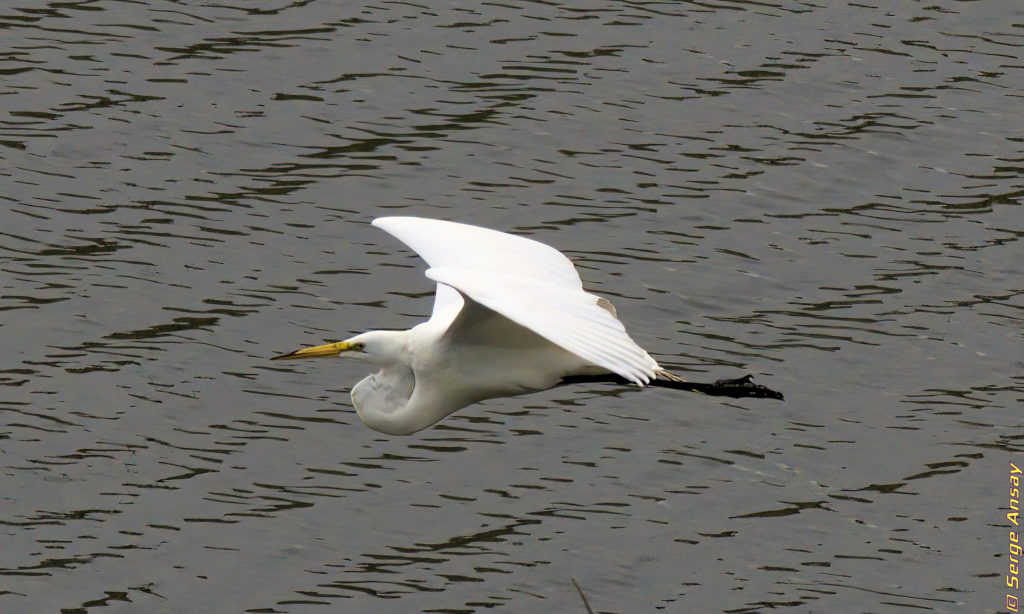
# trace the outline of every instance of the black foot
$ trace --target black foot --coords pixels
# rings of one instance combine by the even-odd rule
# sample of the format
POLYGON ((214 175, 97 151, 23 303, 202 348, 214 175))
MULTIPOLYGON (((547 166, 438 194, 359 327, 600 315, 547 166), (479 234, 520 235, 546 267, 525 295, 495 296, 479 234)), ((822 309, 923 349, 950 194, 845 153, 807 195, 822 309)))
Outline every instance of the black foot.
POLYGON ((713 396, 725 396, 735 398, 751 397, 756 398, 767 398, 779 400, 784 400, 784 395, 767 387, 753 382, 753 377, 749 374, 739 378, 717 380, 700 391, 713 396))

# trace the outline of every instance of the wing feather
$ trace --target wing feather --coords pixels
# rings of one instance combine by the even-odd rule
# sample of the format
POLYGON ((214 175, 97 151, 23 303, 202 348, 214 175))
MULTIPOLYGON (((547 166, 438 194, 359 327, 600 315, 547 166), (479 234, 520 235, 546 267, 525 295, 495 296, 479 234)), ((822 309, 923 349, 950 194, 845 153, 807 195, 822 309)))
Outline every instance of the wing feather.
POLYGON ((547 245, 531 239, 494 230, 455 222, 412 217, 382 217, 374 220, 373 225, 396 237, 421 256, 431 268, 453 267, 519 276, 571 288, 582 289, 582 284, 573 264, 564 254, 547 245))
POLYGON ((425 272, 428 278, 455 289, 491 310, 534 332, 555 344, 593 363, 640 385, 647 384, 653 377, 658 364, 628 336, 622 323, 598 303, 598 297, 582 290, 528 277, 471 268, 451 267, 434 267, 425 272))

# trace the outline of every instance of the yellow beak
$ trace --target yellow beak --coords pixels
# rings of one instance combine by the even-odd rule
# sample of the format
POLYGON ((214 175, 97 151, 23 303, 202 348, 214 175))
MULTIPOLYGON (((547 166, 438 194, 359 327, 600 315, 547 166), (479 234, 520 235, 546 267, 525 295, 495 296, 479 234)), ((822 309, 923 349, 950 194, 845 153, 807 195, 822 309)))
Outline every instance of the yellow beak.
POLYGON ((300 349, 289 353, 270 358, 273 360, 312 358, 336 356, 343 352, 348 351, 357 350, 361 348, 361 344, 342 341, 334 343, 300 349))

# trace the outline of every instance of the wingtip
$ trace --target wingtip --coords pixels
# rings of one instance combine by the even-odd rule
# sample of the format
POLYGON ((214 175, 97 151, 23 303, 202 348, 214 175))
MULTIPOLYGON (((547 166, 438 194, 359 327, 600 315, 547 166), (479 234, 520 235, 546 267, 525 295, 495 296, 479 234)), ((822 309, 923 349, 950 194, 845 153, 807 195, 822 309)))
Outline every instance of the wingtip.
MULTIPOLYGON (((396 222, 406 220, 423 220, 428 218, 422 218, 415 216, 382 216, 374 218, 371 222, 371 225, 378 226, 385 225, 392 222, 396 222)), ((432 221, 441 221, 439 220, 429 220, 432 221)))
POLYGON ((668 381, 685 382, 686 380, 667 371, 659 368, 655 372, 655 379, 663 379, 668 381))

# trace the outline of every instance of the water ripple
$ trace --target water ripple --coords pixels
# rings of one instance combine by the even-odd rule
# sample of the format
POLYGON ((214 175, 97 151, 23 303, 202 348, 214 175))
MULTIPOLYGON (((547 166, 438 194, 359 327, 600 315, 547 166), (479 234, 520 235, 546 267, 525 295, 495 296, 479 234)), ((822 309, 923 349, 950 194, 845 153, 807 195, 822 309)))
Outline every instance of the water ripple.
POLYGON ((401 2, 362 6, 262 0, 241 5, 78 2, 0 8, 8 45, 1 54, 0 175, 5 181, 0 246, 0 309, 7 361, 0 369, 0 455, 10 485, 0 497, 0 524, 8 534, 0 571, 11 582, 0 595, 4 611, 80 611, 152 601, 151 609, 282 611, 299 608, 375 612, 385 598, 405 611, 582 610, 575 578, 597 611, 832 609, 989 610, 993 536, 970 521, 1000 506, 1005 460, 1021 450, 1019 217, 1024 152, 1015 114, 1024 86, 1014 12, 1004 3, 813 4, 798 0, 427 6, 401 2), (347 361, 282 366, 265 360, 276 352, 372 328, 406 328, 429 314, 433 288, 415 255, 364 223, 386 213, 447 217, 504 229, 554 244, 576 262, 588 288, 613 300, 634 337, 666 366, 704 380, 750 372, 788 394, 786 405, 727 402, 658 390, 588 385, 473 405, 413 439, 388 439, 361 426, 347 393, 369 368, 347 361))

